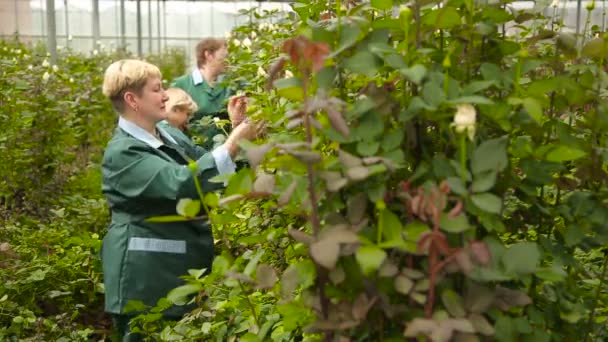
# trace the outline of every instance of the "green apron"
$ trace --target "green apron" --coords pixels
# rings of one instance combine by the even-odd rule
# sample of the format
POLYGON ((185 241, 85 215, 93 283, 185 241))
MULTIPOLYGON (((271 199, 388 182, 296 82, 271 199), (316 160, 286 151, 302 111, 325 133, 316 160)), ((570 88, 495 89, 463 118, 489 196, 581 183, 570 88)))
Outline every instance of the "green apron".
MULTIPOLYGON (((194 177, 187 165, 190 158, 196 160, 198 167, 198 175, 204 191, 213 191, 223 186, 219 183, 211 183, 207 181, 218 174, 213 156, 189 142, 174 138, 178 145, 168 141, 162 146, 155 148, 137 139, 118 127, 107 146, 102 163, 102 189, 107 199, 112 215, 109 229, 103 241, 102 252, 105 292, 105 311, 114 314, 121 314, 126 304, 131 300, 140 301, 149 306, 155 306, 161 297, 165 297, 170 290, 185 283, 179 277, 188 273, 189 269, 210 269, 214 255, 213 242, 211 227, 206 219, 184 222, 160 223, 148 223, 145 219, 154 216, 175 215, 178 200, 184 198, 198 198, 194 183, 194 177)), ((193 308, 185 306, 173 306, 164 313, 168 316, 181 316, 193 308)))

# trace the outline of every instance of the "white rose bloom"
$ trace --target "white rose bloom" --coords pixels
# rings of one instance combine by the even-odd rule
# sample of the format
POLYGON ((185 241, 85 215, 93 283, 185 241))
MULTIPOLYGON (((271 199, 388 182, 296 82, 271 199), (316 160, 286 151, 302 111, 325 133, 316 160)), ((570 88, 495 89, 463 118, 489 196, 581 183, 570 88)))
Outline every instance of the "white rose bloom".
POLYGON ((48 81, 49 77, 50 79, 50 74, 47 72, 45 72, 42 77, 42 78, 44 82, 48 81))
POLYGON ((555 8, 559 7, 560 3, 560 0, 553 0, 551 4, 551 7, 555 8))
POLYGON ((92 50, 94 51, 92 52, 94 56, 97 56, 98 54, 98 50, 94 49, 96 50, 92 50))
POLYGON ((260 66, 259 66, 257 71, 257 75, 263 77, 267 76, 267 74, 265 70, 260 66))
POLYGON ((292 72, 288 70, 286 70, 285 73, 286 78, 290 78, 294 76, 292 72))
POLYGON ((246 47, 250 47, 252 44, 251 40, 249 38, 245 38, 244 40, 243 38, 242 45, 246 47))
POLYGON ((34 69, 33 68, 33 65, 28 65, 27 69, 30 70, 34 69))
POLYGON ((57 65, 53 65, 52 68, 53 71, 56 72, 59 70, 58 66, 57 65))
POLYGON ((241 43, 238 39, 234 39, 232 43, 233 43, 234 46, 238 47, 242 44, 241 43))
POLYGON ((220 120, 220 118, 216 117, 213 118, 214 122, 219 122, 220 120))
POLYGON ((47 59, 45 59, 42 64, 43 67, 49 67, 50 65, 50 64, 47 59))
POLYGON ((471 140, 474 138, 475 133, 476 115, 476 111, 474 107, 470 104, 461 104, 457 106, 457 110, 452 125, 458 133, 462 133, 466 132, 471 140))
POLYGON ((257 37, 257 33, 254 31, 252 31, 250 35, 251 37, 251 39, 255 39, 257 37))

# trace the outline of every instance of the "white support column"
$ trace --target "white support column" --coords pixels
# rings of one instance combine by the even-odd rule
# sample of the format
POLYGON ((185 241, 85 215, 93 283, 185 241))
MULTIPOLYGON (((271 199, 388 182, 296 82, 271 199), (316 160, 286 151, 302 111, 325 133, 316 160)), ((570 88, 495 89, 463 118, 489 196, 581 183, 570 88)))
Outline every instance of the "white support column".
POLYGON ((120 0, 120 42, 121 48, 125 50, 127 49, 126 34, 126 19, 125 0, 120 0))
POLYGON ((93 45, 93 49, 97 49, 98 48, 98 44, 97 43, 100 39, 100 23, 99 4, 99 0, 92 0, 92 9, 93 7, 92 16, 92 25, 93 41, 94 39, 93 45))
POLYGON ((46 4, 47 38, 47 48, 51 56, 51 61, 53 64, 57 64, 57 54, 56 31, 55 3, 55 0, 46 0, 46 4))
POLYGON ((139 57, 143 56, 142 36, 142 32, 141 11, 141 0, 137 0, 136 2, 137 6, 137 52, 139 57))
POLYGON ((152 6, 151 4, 152 0, 148 0, 148 52, 150 55, 153 51, 153 43, 152 24, 152 6))

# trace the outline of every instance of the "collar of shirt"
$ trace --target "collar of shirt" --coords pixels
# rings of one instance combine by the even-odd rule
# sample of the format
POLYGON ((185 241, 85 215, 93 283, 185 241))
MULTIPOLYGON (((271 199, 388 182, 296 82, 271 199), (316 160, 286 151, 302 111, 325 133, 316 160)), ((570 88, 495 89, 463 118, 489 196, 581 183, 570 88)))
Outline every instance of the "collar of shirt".
MULTIPOLYGON (((207 81, 206 83, 199 68, 193 68, 191 75, 193 82, 194 85, 197 86, 203 84, 208 86, 207 81)), ((223 74, 217 77, 216 83, 221 83, 225 79, 225 75, 223 74)))
MULTIPOLYGON (((120 116, 119 119, 118 125, 121 129, 135 138, 145 143, 153 148, 157 149, 164 144, 156 137, 134 123, 120 116)), ((177 143, 173 137, 162 128, 157 125, 156 128, 162 136, 163 138, 172 143, 177 145, 177 143)))
POLYGON ((194 68, 191 75, 193 82, 195 86, 203 83, 204 81, 202 74, 198 68, 194 68))

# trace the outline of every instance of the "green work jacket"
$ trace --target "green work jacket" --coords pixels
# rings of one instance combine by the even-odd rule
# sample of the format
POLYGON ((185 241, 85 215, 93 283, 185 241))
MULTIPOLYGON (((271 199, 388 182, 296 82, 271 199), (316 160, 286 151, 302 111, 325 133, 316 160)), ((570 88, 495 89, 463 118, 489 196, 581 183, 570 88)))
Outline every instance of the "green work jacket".
MULTIPOLYGON (((186 140, 182 140, 157 124, 162 140, 158 139, 141 128, 121 117, 117 128, 105 151, 102 164, 102 187, 111 211, 111 223, 104 239, 101 253, 103 265, 105 292, 105 308, 108 313, 121 314, 128 301, 140 301, 152 307, 172 289, 184 284, 180 276, 187 274, 189 269, 210 269, 214 255, 212 232, 208 221, 204 219, 183 222, 157 223, 146 222, 146 218, 155 216, 176 215, 176 203, 183 198, 198 198, 194 182, 194 176, 187 165, 190 160, 195 160, 198 167, 197 175, 205 192, 216 190, 223 185, 209 182, 210 178, 223 173, 234 172, 234 164, 223 146, 209 153, 186 140)), ((192 308, 174 306, 164 313, 168 316, 181 316, 192 308)))
MULTIPOLYGON (((203 137, 202 147, 210 150, 215 144, 213 138, 218 135, 223 135, 223 131, 213 124, 213 118, 218 118, 224 120, 229 120, 227 109, 228 99, 235 93, 232 89, 222 84, 221 79, 212 88, 203 78, 199 69, 195 68, 191 73, 177 78, 171 85, 187 92, 198 106, 198 110, 193 115, 190 121, 190 134, 203 137), (209 124, 204 126, 200 124, 200 120, 205 117, 209 118, 209 124)), ((229 126, 225 128, 229 132, 229 126)))

